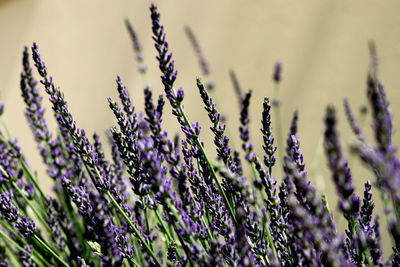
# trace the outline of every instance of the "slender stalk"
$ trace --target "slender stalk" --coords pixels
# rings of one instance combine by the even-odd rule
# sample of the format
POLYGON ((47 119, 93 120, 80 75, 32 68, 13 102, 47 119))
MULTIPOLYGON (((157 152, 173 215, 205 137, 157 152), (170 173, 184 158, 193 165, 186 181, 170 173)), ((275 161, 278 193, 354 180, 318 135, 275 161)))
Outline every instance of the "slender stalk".
MULTIPOLYGON (((173 206, 169 198, 168 200, 167 198, 166 202, 168 207, 172 212, 174 216, 178 221, 181 226, 181 227, 185 227, 185 225, 183 221, 182 220, 181 216, 179 216, 177 209, 173 206)), ((189 235, 189 238, 192 244, 194 244, 196 243, 193 237, 194 236, 189 235)), ((203 247, 207 252, 207 246, 203 246, 203 247)), ((183 242, 182 245, 183 246, 184 246, 183 242)), ((179 235, 178 236, 179 238, 179 235)))
POLYGON ((12 138, 10 132, 8 129, 8 128, 3 118, 3 116, 0 116, 0 120, 1 124, 2 124, 7 136, 11 141, 12 138))
MULTIPOLYGON (((229 138, 229 141, 230 145, 233 149, 234 151, 235 147, 234 140, 233 140, 229 125, 226 122, 225 124, 226 128, 225 129, 226 134, 229 138)), ((220 101, 219 103, 217 95, 215 88, 210 92, 214 99, 214 103, 218 105, 219 105, 220 101)), ((209 84, 207 82, 207 80, 205 84, 209 84)))
POLYGON ((142 266, 133 259, 132 258, 128 258, 128 261, 134 265, 135 266, 140 267, 142 266))
POLYGON ((45 220, 42 216, 32 204, 30 200, 29 200, 18 186, 15 181, 13 181, 11 182, 13 186, 23 198, 39 220, 40 220, 46 229, 47 230, 50 232, 51 232, 51 228, 50 228, 45 220))
POLYGON ((58 254, 51 248, 42 240, 35 234, 33 236, 34 241, 35 240, 46 250, 58 260, 60 264, 66 267, 67 267, 71 266, 67 264, 64 260, 60 258, 58 254))
MULTIPOLYGON (((262 239, 264 239, 264 236, 266 232, 269 246, 273 252, 273 254, 276 260, 278 260, 278 258, 274 242, 273 241, 270 231, 270 230, 267 223, 270 216, 270 215, 267 209, 266 213, 267 213, 263 220, 263 224, 262 239)), ((266 263, 269 264, 269 260, 268 256, 262 255, 263 258, 266 263)), ((252 249, 254 249, 254 243, 253 245, 251 241, 248 237, 248 241, 252 249)), ((262 214, 258 206, 257 208, 256 206, 258 213, 262 214)))
MULTIPOLYGON (((19 250, 21 251, 29 254, 29 252, 22 247, 16 242, 7 235, 7 234, 0 230, 0 234, 5 240, 9 242, 15 247, 19 250)), ((50 262, 49 264, 42 256, 40 260, 37 255, 33 255, 34 257, 35 262, 40 266, 43 266, 43 264, 44 263, 48 265, 46 266, 50 266, 50 262), (43 263, 42 263, 41 261, 43 261, 43 263)), ((33 251, 32 252, 33 254, 33 251)))
POLYGON ((38 191, 43 201, 44 200, 45 202, 46 198, 45 195, 42 190, 35 178, 34 176, 29 169, 27 165, 22 158, 20 154, 1 134, 0 136, 0 140, 9 146, 12 151, 17 155, 18 160, 21 165, 22 169, 29 179, 34 185, 38 191))
POLYGON ((168 242, 172 241, 173 239, 170 233, 166 227, 163 221, 162 220, 160 215, 157 209, 157 207, 153 207, 155 208, 153 209, 156 216, 157 220, 160 224, 162 229, 166 235, 168 240, 168 242))
MULTIPOLYGON (((213 178, 217 184, 219 190, 229 211, 230 214, 235 225, 237 225, 237 223, 234 211, 219 180, 210 161, 204 148, 198 136, 197 135, 194 139, 194 140, 196 144, 200 149, 200 150, 206 161, 206 163, 211 172, 213 178)), ((178 108, 180 114, 183 118, 186 125, 188 127, 193 130, 193 128, 184 110, 182 103, 180 101, 178 108)), ((172 85, 171 89, 174 95, 176 96, 176 91, 174 87, 172 85)))
POLYGON ((283 159, 283 150, 284 146, 283 143, 282 122, 280 109, 280 105, 279 86, 279 82, 274 82, 274 92, 276 104, 272 105, 273 110, 275 111, 276 121, 276 128, 278 147, 278 151, 281 162, 283 159))
POLYGON ((127 215, 123 210, 122 208, 114 198, 109 191, 106 191, 106 194, 109 198, 113 204, 119 211, 121 214, 125 219, 131 228, 132 228, 136 235, 140 240, 143 244, 146 249, 150 254, 150 255, 157 264, 161 266, 161 264, 160 262, 149 245, 145 240, 136 227, 127 215))
MULTIPOLYGON (((146 229, 148 233, 150 233, 150 229, 148 217, 147 208, 146 206, 143 211, 144 212, 145 220, 146 229)), ((150 245, 149 243, 151 249, 153 250, 153 247, 151 242, 150 245)))
MULTIPOLYGON (((173 240, 175 241, 170 232, 169 232, 161 218, 161 217, 156 207, 155 206, 154 210, 156 217, 162 228, 167 237, 168 241, 168 243, 172 241, 173 240)), ((176 254, 179 259, 181 258, 181 256, 178 250, 176 250, 176 254)), ((182 245, 183 247, 183 244, 182 245)))
MULTIPOLYGON (((22 239, 19 234, 16 233, 13 228, 12 228, 6 223, 2 221, 0 221, 0 225, 5 228, 8 232, 10 234, 16 237, 19 241, 25 245, 29 245, 28 244, 25 239, 22 239)), ((44 259, 42 255, 35 250, 33 250, 32 253, 35 254, 36 257, 49 266, 50 266, 50 263, 49 263, 44 259)))
POLYGON ((324 137, 323 139, 323 134, 322 132, 319 136, 316 149, 315 150, 314 154, 311 160, 308 177, 312 183, 316 185, 318 191, 324 191, 325 187, 325 184, 323 179, 321 179, 317 180, 317 173, 319 169, 320 165, 320 162, 323 157, 323 151, 324 153, 323 147, 324 137))
MULTIPOLYGON (((230 214, 235 225, 237 225, 237 223, 235 215, 232 207, 219 180, 218 180, 217 176, 209 159, 204 148, 201 143, 199 137, 197 137, 196 136, 195 141, 203 155, 210 170, 214 180, 215 180, 218 188, 224 200, 225 204, 226 204, 230 214)), ((187 118, 186 115, 184 116, 186 119, 184 120, 187 120, 187 118)))
POLYGON ((9 176, 9 175, 4 169, 2 165, 0 165, 0 169, 1 173, 9 179, 11 180, 11 184, 18 192, 35 214, 38 219, 43 223, 47 230, 51 230, 48 226, 45 220, 42 216, 32 204, 31 200, 29 200, 18 186, 14 180, 12 179, 15 179, 9 176))
MULTIPOLYGON (((161 264, 154 252, 149 245, 145 240, 139 231, 119 204, 118 203, 112 195, 109 190, 106 190, 106 194, 113 204, 118 210, 133 230, 136 235, 140 240, 143 244, 146 249, 150 254, 150 255, 157 264, 161 266, 161 264)), ((89 168, 81 156, 82 161, 89 175, 93 182, 94 182, 94 178, 89 168)), ((94 168, 97 176, 102 183, 103 181, 102 177, 97 167, 94 167, 94 168)))
MULTIPOLYGON (((135 251, 135 255, 137 260, 139 260, 142 264, 144 261, 144 259, 142 251, 138 249, 133 250, 135 251)), ((135 240, 134 238, 134 245, 135 247, 139 247, 139 245, 136 238, 135 240)))

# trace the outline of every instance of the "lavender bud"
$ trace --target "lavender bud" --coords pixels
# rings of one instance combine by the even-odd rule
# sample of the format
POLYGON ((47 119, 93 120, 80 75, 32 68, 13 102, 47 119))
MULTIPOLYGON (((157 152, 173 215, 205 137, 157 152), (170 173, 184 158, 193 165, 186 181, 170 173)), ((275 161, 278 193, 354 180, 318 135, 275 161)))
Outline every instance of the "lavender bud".
POLYGON ((28 218, 24 215, 22 215, 22 216, 18 221, 16 224, 16 226, 19 230, 21 234, 25 237, 31 236, 35 233, 36 229, 36 225, 35 225, 34 221, 28 218))
POLYGON ((276 61, 274 67, 273 78, 274 82, 279 83, 281 81, 282 65, 281 61, 276 61))

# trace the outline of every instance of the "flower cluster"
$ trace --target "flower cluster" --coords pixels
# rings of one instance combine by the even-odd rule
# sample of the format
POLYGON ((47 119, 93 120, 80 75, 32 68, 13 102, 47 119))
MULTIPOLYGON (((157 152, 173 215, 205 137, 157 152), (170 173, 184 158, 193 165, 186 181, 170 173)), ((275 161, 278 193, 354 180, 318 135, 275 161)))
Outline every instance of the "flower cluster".
MULTIPOLYGON (((111 152, 110 158, 104 151, 100 136, 95 133, 91 136, 77 125, 60 88, 53 81, 35 43, 31 47, 32 59, 40 80, 36 81, 31 65, 29 48, 24 47, 20 88, 26 106, 25 113, 47 173, 54 183, 54 194, 48 196, 42 191, 38 177, 29 164, 17 142, 11 135, 2 119, 5 105, 0 105, 0 117, 3 129, 0 133, 0 266, 338 266, 400 266, 400 161, 392 140, 394 129, 388 100, 378 76, 376 50, 372 49, 372 65, 367 82, 367 94, 371 110, 376 145, 369 144, 364 134, 362 125, 353 114, 349 102, 345 99, 345 111, 357 141, 350 147, 371 170, 371 180, 366 181, 363 197, 356 194, 349 162, 343 154, 338 131, 336 109, 332 106, 327 107, 324 123, 323 143, 330 172, 339 197, 338 210, 347 224, 343 234, 338 228, 325 196, 313 186, 300 146, 298 131, 299 112, 295 110, 284 147, 281 135, 273 136, 273 127, 280 128, 278 99, 264 98, 262 103, 252 104, 252 90, 244 92, 234 71, 230 73, 240 108, 240 127, 236 133, 241 141, 241 151, 235 149, 226 122, 212 93, 217 90, 209 79, 212 73, 194 32, 187 26, 185 31, 197 55, 205 83, 197 77, 196 84, 211 126, 217 157, 212 159, 200 137, 201 127, 197 122, 191 122, 184 108, 184 90, 175 88, 177 73, 157 7, 151 4, 152 31, 165 95, 183 132, 171 138, 162 126, 165 102, 163 93, 154 100, 152 88, 147 84, 144 89, 144 113, 138 112, 121 78, 117 75, 116 84, 119 100, 108 99, 109 107, 116 118, 116 125, 107 131, 111 152), (390 257, 384 257, 379 217, 376 211, 372 193, 373 185, 381 193, 385 207, 384 212, 392 242, 390 257), (261 134, 263 139, 262 154, 258 155, 252 144, 250 106, 262 105, 261 134), (45 110, 42 104, 42 89, 47 93, 57 124, 56 132, 51 132, 45 118, 45 110), (282 162, 283 177, 274 177, 278 162, 282 162), (275 123, 270 109, 275 108, 277 117, 275 123), (278 156, 275 141, 279 144, 278 156)), ((126 20, 126 25, 132 40, 140 74, 146 76, 146 67, 141 44, 133 26, 126 20)), ((282 80, 282 62, 276 62, 271 80, 277 87, 282 80)))

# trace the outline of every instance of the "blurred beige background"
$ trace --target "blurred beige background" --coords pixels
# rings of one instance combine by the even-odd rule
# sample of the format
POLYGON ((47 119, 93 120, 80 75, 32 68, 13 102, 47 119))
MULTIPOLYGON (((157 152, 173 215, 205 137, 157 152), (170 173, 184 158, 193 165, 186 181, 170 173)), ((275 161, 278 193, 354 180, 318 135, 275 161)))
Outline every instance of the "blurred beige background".
MULTIPOLYGON (((216 86, 221 109, 230 116, 229 127, 234 134, 233 141, 239 148, 239 139, 237 134, 239 111, 228 73, 229 68, 235 70, 243 87, 253 89, 251 112, 252 116, 252 135, 257 151, 261 156, 261 135, 259 131, 263 96, 273 96, 271 76, 274 62, 279 58, 283 63, 283 81, 281 90, 284 133, 286 133, 292 113, 297 107, 300 111, 299 135, 306 162, 309 165, 315 153, 322 128, 322 121, 326 105, 332 102, 340 111, 340 126, 343 145, 350 143, 351 135, 343 116, 342 100, 347 95, 357 115, 360 106, 366 102, 365 91, 365 80, 369 62, 368 41, 375 40, 380 60, 380 73, 388 94, 394 115, 400 114, 400 101, 398 89, 400 85, 400 0, 336 0, 280 1, 244 0, 195 1, 180 0, 176 1, 157 1, 170 46, 179 72, 177 84, 186 90, 185 106, 191 120, 201 122, 203 126, 202 137, 210 154, 215 153, 208 121, 195 85, 195 78, 200 75, 200 70, 192 48, 183 30, 184 25, 190 25, 195 32, 208 59, 216 86)), ((38 170, 43 184, 48 188, 52 185, 46 179, 28 126, 24 117, 24 104, 20 96, 19 81, 23 45, 31 46, 34 41, 38 43, 42 57, 55 81, 63 90, 79 127, 85 128, 90 135, 95 131, 101 133, 115 122, 106 100, 108 96, 117 97, 115 82, 116 74, 121 75, 133 98, 138 110, 143 110, 142 80, 138 73, 130 39, 122 21, 125 17, 129 18, 138 34, 144 49, 145 61, 149 68, 148 78, 157 93, 162 92, 155 52, 151 38, 150 1, 136 0, 106 1, 102 0, 70 1, 49 0, 23 1, 0 0, 0 30, 1 34, 0 65, 0 101, 6 104, 5 118, 13 135, 18 138, 33 168, 38 170)), ((335 210, 336 200, 329 174, 323 171, 317 171, 315 180, 321 190, 328 191, 331 208, 335 210)), ((170 115, 170 109, 167 104, 164 121, 170 135, 179 130, 175 118, 170 115)), ((359 193, 365 180, 373 177, 360 167, 353 171, 359 193)), ((53 128, 55 123, 49 111, 46 115, 53 128)), ((318 165, 324 169, 326 164, 323 158, 318 165)), ((46 95, 43 102, 50 109, 46 95)), ((279 177, 280 166, 275 170, 279 177)), ((394 140, 399 143, 397 134, 394 140)))

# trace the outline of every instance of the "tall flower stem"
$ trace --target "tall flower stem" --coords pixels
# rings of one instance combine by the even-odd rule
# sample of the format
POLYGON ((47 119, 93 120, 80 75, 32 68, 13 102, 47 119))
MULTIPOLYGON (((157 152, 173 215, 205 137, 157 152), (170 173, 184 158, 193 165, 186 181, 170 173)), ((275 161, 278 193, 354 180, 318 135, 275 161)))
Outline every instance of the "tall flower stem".
MULTIPOLYGON (((30 253, 22 247, 16 242, 7 235, 7 234, 0 230, 0 235, 4 240, 9 242, 10 243, 16 248, 21 251, 25 253, 30 253)), ((34 260, 39 266, 43 266, 43 265, 36 256, 34 256, 34 260)), ((49 266, 51 265, 47 262, 45 263, 49 266)))
POLYGON ((26 202, 29 207, 30 207, 37 217, 43 224, 47 231, 51 232, 51 228, 48 225, 45 220, 37 210, 32 204, 30 200, 29 200, 18 186, 15 181, 11 181, 12 185, 18 192, 23 198, 26 202))
POLYGON ((284 147, 283 142, 283 138, 282 123, 280 105, 281 105, 280 101, 280 97, 279 82, 275 81, 277 82, 274 82, 274 99, 276 102, 272 105, 273 107, 276 119, 276 130, 278 146, 278 151, 280 159, 281 160, 283 160, 283 149, 284 147))
MULTIPOLYGON (((234 141, 232 137, 233 137, 231 133, 229 125, 226 123, 225 122, 226 127, 225 130, 226 134, 229 138, 229 142, 231 147, 234 149, 235 149, 235 145, 234 141)), ((222 103, 218 100, 218 98, 216 90, 211 90, 211 94, 214 99, 214 103, 218 105, 221 105, 218 103, 222 103)), ((207 83, 208 82, 204 83, 207 84, 207 83)))
MULTIPOLYGON (((184 94, 183 90, 179 90, 179 96, 174 86, 174 82, 176 78, 177 73, 174 69, 174 63, 171 59, 173 54, 168 54, 168 44, 165 39, 164 29, 159 20, 160 16, 156 6, 153 3, 150 8, 151 12, 151 16, 153 24, 152 29, 154 35, 153 39, 155 42, 155 47, 158 53, 157 58, 159 62, 159 67, 162 73, 162 82, 164 85, 164 90, 168 99, 169 99, 172 106, 174 115, 178 117, 178 120, 182 127, 187 126, 192 132, 196 132, 190 122, 184 110, 182 103, 184 94)), ((192 137, 194 142, 199 149, 204 158, 213 178, 215 181, 232 218, 235 225, 237 225, 237 222, 234 211, 218 178, 200 140, 198 135, 192 137)))
MULTIPOLYGON (((208 157, 206 152, 198 136, 194 136, 194 140, 196 144, 200 150, 212 175, 213 179, 214 179, 227 207, 234 223, 237 224, 235 214, 231 205, 221 184, 218 178, 211 162, 208 157)), ((193 128, 187 116, 181 103, 180 102, 178 108, 181 114, 184 119, 186 125, 191 129, 193 129, 193 128)), ((173 91, 176 96, 176 94, 175 90, 173 87, 172 89, 173 91)))
MULTIPOLYGON (((26 245, 28 245, 28 243, 23 239, 16 233, 15 233, 13 229, 6 224, 2 222, 0 222, 1 226, 5 228, 9 234, 11 234, 17 238, 20 242, 26 245)), ((17 242, 16 242, 12 239, 6 234, 4 232, 0 231, 0 235, 1 235, 16 247, 22 251, 27 252, 23 248, 19 246, 17 242)), ((32 252, 37 259, 41 261, 48 266, 52 266, 51 265, 46 259, 44 259, 42 255, 35 250, 32 250, 32 252)), ((38 264, 42 266, 44 264, 40 264, 37 262, 38 264)))
MULTIPOLYGON (((171 210, 174 216, 178 221, 180 223, 181 227, 184 227, 184 224, 176 209, 172 204, 169 199, 166 200, 167 204, 167 205, 171 210)), ((194 266, 193 262, 191 261, 190 254, 186 246, 182 237, 177 232, 177 235, 183 247, 187 254, 188 259, 191 266, 194 266)), ((191 240, 192 244, 195 244, 195 241, 194 241, 192 236, 190 236, 190 242, 191 240)))
POLYGON ((46 250, 57 259, 62 266, 68 267, 71 266, 67 264, 64 260, 60 258, 58 254, 52 249, 39 237, 35 234, 33 236, 34 241, 35 240, 46 250))
POLYGON ((42 190, 40 186, 32 173, 18 151, 1 135, 0 134, 0 139, 3 143, 7 144, 12 151, 17 154, 17 158, 24 172, 28 178, 30 182, 32 182, 39 193, 41 198, 45 201, 46 199, 45 195, 42 190))
MULTIPOLYGON (((172 235, 165 225, 163 221, 162 220, 161 216, 156 206, 155 205, 154 209, 153 209, 156 216, 156 218, 159 223, 160 224, 163 231, 167 237, 168 243, 172 241, 175 241, 172 235)), ((178 250, 176 250, 176 254, 179 259, 181 258, 181 256, 178 250)), ((183 247, 183 244, 182 245, 183 247)))
POLYGON ((113 204, 118 210, 125 219, 131 228, 132 228, 136 235, 140 240, 142 242, 146 249, 150 254, 150 255, 157 264, 161 266, 161 264, 160 262, 149 245, 145 240, 139 231, 127 215, 122 208, 108 190, 106 193, 106 194, 109 198, 113 204))
POLYGON ((324 138, 323 137, 323 133, 321 132, 318 139, 317 145, 315 149, 314 154, 311 160, 308 176, 313 185, 314 184, 315 184, 318 191, 324 191, 325 187, 324 179, 318 179, 317 181, 317 175, 319 170, 320 164, 320 162, 323 157, 323 151, 324 153, 323 146, 323 142, 324 138))
POLYGON ((7 136, 11 141, 12 138, 10 132, 3 118, 4 117, 0 115, 0 121, 3 126, 4 129, 7 136))
POLYGON ((14 189, 18 191, 18 192, 32 210, 36 216, 43 224, 46 228, 46 230, 50 231, 51 230, 49 226, 47 224, 45 220, 42 216, 32 204, 31 200, 28 199, 22 191, 14 180, 13 180, 14 178, 9 176, 9 175, 4 169, 2 165, 0 165, 0 171, 4 176, 9 178, 11 180, 11 184, 14 188, 14 189))
MULTIPOLYGON (((150 254, 150 255, 156 263, 160 266, 161 266, 161 264, 159 260, 150 246, 143 237, 137 228, 126 213, 118 203, 112 195, 109 190, 105 190, 105 193, 112 203, 118 210, 127 222, 146 249, 150 254)), ((88 166, 83 159, 82 155, 81 154, 81 159, 84 166, 90 177, 91 178, 93 183, 96 184, 93 176, 91 171, 88 166)), ((94 165, 94 170, 98 179, 103 183, 104 183, 103 179, 97 167, 95 166, 94 165)), ((100 190, 98 192, 102 193, 100 190)))

